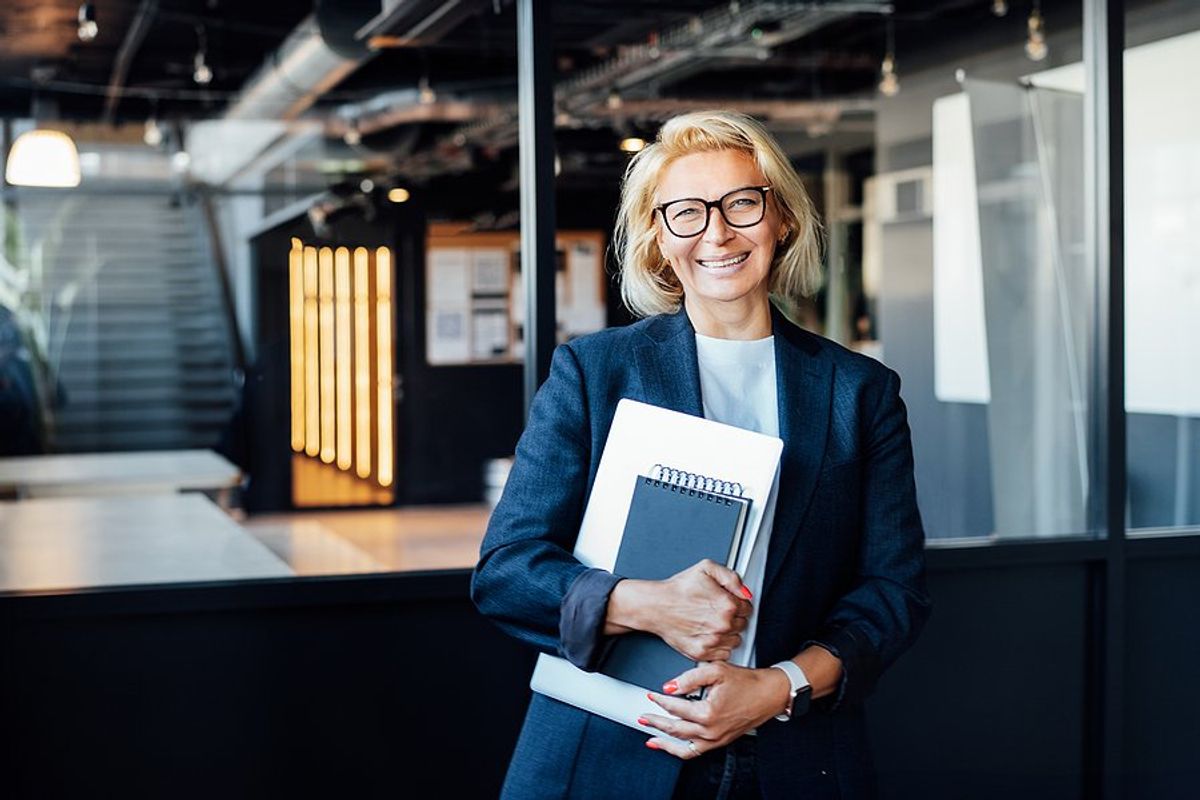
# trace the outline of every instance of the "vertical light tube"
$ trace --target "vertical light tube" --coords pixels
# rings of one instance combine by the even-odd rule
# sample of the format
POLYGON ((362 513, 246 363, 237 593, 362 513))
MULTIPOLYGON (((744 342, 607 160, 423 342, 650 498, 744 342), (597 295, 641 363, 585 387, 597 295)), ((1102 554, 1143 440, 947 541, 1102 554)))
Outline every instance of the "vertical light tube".
POLYGON ((372 430, 371 399, 370 318, 369 255, 366 248, 360 247, 353 251, 354 281, 354 331, 355 419, 356 442, 355 463, 356 475, 365 479, 371 475, 371 444, 372 430))
POLYGON ((320 338, 320 459, 326 463, 332 463, 335 458, 335 434, 336 430, 334 357, 333 252, 330 247, 321 247, 318 256, 319 280, 318 298, 320 338))
POLYGON ((304 284, 303 247, 300 239, 294 238, 288 256, 289 289, 290 377, 291 417, 290 421, 292 450, 301 453, 305 447, 305 406, 304 401, 305 385, 304 356, 304 284))
POLYGON ((384 246, 376 249, 376 290, 375 294, 377 347, 376 364, 377 368, 378 462, 378 483, 385 487, 390 486, 393 480, 393 416, 392 385, 393 379, 392 350, 391 301, 392 263, 390 250, 384 246))
POLYGON ((303 249, 304 275, 304 291, 305 425, 305 451, 307 455, 316 457, 319 453, 320 445, 319 369, 318 346, 319 317, 317 304, 318 286, 318 260, 316 248, 310 246, 303 249))
POLYGON ((339 469, 348 470, 352 464, 352 409, 351 402, 352 390, 351 377, 352 355, 351 330, 351 292, 350 253, 346 247, 339 247, 334 251, 336 354, 335 360, 336 378, 336 462, 339 469))

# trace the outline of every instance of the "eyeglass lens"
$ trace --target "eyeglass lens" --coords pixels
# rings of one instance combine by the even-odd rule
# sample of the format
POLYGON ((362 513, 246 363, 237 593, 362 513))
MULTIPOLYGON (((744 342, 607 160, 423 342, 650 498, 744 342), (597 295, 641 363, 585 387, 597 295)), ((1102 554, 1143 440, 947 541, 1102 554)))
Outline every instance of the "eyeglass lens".
MULTIPOLYGON (((748 188, 731 192, 712 205, 716 205, 728 225, 735 227, 748 227, 756 224, 762 220, 765 211, 764 192, 757 188, 748 188)), ((678 236, 694 236, 707 228, 709 217, 708 211, 709 205, 700 200, 686 199, 672 202, 664 206, 663 213, 667 225, 671 232, 678 236)))

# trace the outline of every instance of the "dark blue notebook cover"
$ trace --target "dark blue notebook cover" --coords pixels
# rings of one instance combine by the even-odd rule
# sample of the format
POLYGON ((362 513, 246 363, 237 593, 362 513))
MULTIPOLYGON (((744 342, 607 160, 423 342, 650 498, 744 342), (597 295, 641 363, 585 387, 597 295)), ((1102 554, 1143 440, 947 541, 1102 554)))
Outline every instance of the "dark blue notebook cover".
MULTIPOLYGON (((655 580, 668 578, 706 558, 721 564, 730 564, 734 560, 744 524, 744 510, 748 509, 749 500, 682 487, 639 475, 613 572, 620 577, 655 580)), ((655 691, 661 691, 662 684, 694 666, 695 662, 676 651, 656 636, 641 631, 618 636, 600 666, 601 673, 655 691)))

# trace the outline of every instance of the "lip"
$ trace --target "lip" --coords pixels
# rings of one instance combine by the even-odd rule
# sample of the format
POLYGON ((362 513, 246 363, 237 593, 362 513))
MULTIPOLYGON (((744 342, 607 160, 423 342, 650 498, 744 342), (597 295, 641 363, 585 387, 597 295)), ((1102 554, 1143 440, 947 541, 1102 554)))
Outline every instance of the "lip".
POLYGON ((695 259, 696 263, 702 268, 710 272, 724 272, 733 271, 742 266, 748 261, 750 255, 749 251, 742 252, 719 257, 703 258, 699 258, 695 259))

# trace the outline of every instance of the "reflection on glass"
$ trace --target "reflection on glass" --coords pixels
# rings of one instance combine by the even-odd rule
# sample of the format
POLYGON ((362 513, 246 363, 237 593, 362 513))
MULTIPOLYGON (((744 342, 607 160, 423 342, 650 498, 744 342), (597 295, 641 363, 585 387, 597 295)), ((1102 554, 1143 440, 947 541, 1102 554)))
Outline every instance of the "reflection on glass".
POLYGON ((1074 93, 968 81, 978 210, 979 242, 989 401, 988 416, 995 533, 999 536, 1045 536, 1085 533, 1088 529, 1089 336, 1092 329, 1092 281, 1083 253, 1082 122, 1082 97, 1074 93))

